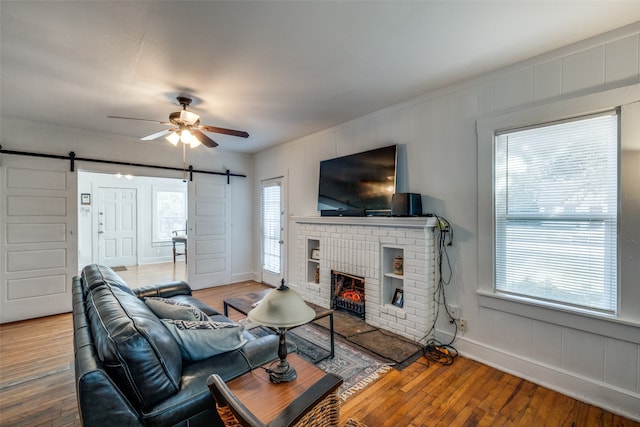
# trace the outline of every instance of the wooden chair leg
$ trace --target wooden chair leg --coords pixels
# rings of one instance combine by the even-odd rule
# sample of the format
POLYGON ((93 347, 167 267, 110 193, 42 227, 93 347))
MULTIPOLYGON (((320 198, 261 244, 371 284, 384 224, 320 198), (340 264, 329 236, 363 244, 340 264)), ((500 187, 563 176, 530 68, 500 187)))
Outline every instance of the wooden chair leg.
POLYGON ((173 261, 175 265, 176 262, 176 249, 175 242, 173 242, 173 261))

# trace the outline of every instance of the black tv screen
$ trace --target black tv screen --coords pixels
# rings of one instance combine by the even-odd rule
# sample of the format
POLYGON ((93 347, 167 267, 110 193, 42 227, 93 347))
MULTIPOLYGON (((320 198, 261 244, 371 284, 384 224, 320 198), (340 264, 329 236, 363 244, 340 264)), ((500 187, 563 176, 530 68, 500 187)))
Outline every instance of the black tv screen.
POLYGON ((390 213, 392 195, 396 192, 396 172, 397 144, 386 147, 332 159, 321 161, 320 165, 318 211, 329 210, 339 210, 362 209, 366 210, 367 214, 390 213))

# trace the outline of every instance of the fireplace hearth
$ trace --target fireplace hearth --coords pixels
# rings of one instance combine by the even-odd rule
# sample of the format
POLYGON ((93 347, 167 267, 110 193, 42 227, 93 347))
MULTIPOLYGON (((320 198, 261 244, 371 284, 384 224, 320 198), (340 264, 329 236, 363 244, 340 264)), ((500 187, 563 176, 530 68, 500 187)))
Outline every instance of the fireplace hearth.
POLYGON ((365 319, 365 278, 331 270, 331 307, 336 310, 344 311, 355 316, 365 319))

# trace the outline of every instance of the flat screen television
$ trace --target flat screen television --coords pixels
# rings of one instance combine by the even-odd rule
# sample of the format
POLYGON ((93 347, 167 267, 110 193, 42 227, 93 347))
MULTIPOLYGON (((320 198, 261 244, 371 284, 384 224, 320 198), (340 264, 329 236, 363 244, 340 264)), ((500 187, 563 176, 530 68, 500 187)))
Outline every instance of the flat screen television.
POLYGON ((397 145, 389 146, 332 159, 320 161, 318 208, 322 213, 343 212, 348 215, 350 211, 356 216, 359 212, 364 215, 390 215, 392 197, 396 190, 397 145))

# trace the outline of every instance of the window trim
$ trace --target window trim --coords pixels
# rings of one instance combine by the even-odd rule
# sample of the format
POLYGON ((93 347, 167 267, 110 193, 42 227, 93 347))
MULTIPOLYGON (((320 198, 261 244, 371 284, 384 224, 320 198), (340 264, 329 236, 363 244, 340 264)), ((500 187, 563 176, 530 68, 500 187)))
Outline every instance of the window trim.
MULTIPOLYGON (((493 187, 495 173, 494 168, 494 135, 500 130, 525 127, 545 123, 559 121, 615 109, 621 107, 621 119, 624 120, 625 105, 639 101, 640 84, 607 91, 485 118, 479 119, 476 124, 478 151, 478 283, 477 295, 480 307, 488 308, 591 332, 597 332, 640 344, 637 328, 640 324, 640 308, 635 311, 627 309, 621 302, 625 289, 621 287, 620 274, 618 278, 618 315, 613 315, 582 310, 495 292, 494 282, 495 226, 495 217, 493 209, 495 202, 493 187)), ((620 273, 620 256, 617 265, 620 273)), ((623 131, 624 123, 619 127, 623 131)))

